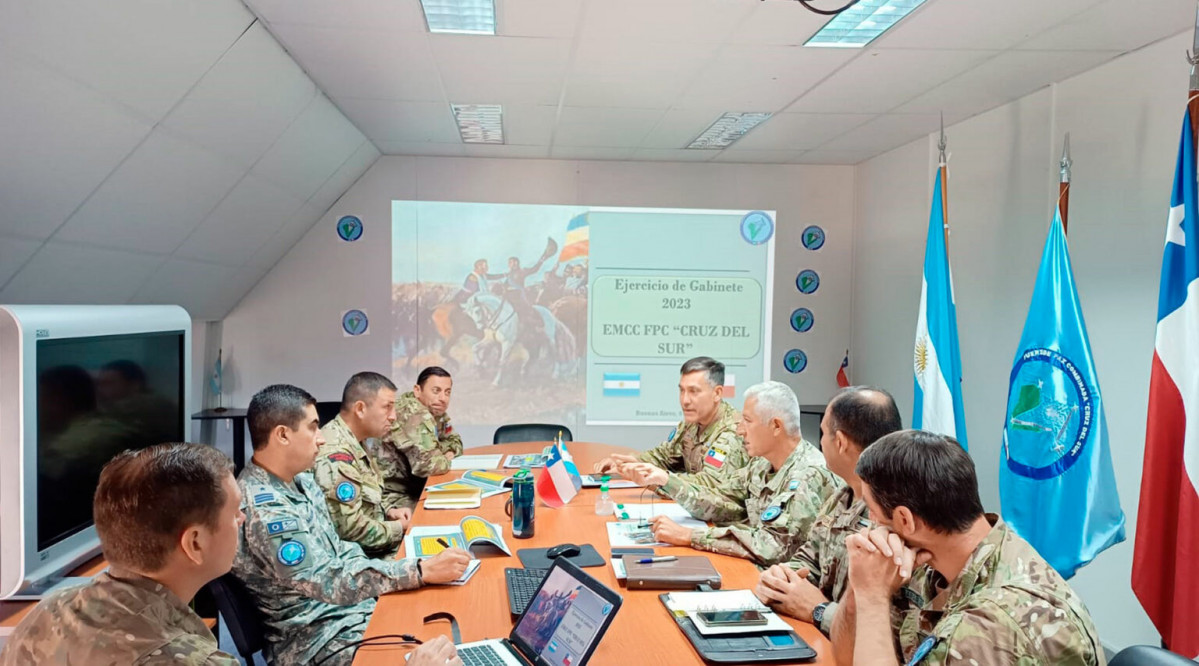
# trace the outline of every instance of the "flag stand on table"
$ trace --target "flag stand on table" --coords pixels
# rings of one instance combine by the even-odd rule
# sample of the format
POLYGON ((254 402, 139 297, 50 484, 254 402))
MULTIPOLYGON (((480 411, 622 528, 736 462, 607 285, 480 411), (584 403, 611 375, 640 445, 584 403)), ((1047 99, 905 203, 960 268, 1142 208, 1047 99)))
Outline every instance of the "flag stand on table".
POLYGON ((1196 181, 1196 125, 1199 121, 1199 15, 1195 31, 1195 52, 1190 54, 1191 74, 1190 96, 1183 120, 1163 253, 1154 353, 1151 367, 1145 447, 1132 574, 1132 589, 1169 649, 1190 658, 1199 656, 1199 571, 1194 560, 1199 551, 1199 415, 1195 408, 1199 401, 1199 188, 1196 181))
POLYGON ((940 144, 940 163, 935 183, 926 244, 921 295, 913 357, 914 381, 914 409, 912 427, 956 438, 963 448, 967 448, 967 442, 961 382, 961 365, 957 332, 956 309, 948 252, 948 225, 946 196, 948 172, 945 133, 942 125, 940 144))
POLYGON ((561 432, 553 446, 545 467, 539 475, 536 482, 536 491, 546 505, 552 508, 558 508, 566 504, 577 495, 582 486, 582 480, 577 467, 562 441, 561 432))

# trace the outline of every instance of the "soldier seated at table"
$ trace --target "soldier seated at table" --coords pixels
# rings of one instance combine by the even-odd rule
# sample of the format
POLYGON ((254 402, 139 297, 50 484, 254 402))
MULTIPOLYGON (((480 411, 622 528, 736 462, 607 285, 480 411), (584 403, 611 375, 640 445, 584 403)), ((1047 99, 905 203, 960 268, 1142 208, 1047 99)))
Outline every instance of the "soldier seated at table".
POLYGON ((443 474, 449 471, 453 458, 462 454, 463 443, 451 424, 448 409, 452 393, 452 378, 449 372, 438 366, 430 366, 420 372, 413 390, 400 396, 395 403, 396 418, 389 433, 380 443, 375 453, 384 483, 384 506, 389 509, 413 508, 420 497, 428 477, 443 474))
POLYGON ((620 465, 621 474, 642 484, 659 487, 664 494, 674 499, 696 518, 717 523, 716 527, 691 530, 661 515, 653 520, 653 534, 658 541, 747 558, 762 567, 788 560, 798 550, 821 507, 841 486, 840 480, 828 470, 819 451, 801 438, 798 399, 786 384, 770 381, 748 388, 738 431, 751 458, 748 465, 728 475, 711 488, 647 463, 635 462, 620 465))
MULTIPOLYGON (((325 496, 310 473, 324 439, 320 432, 315 398, 302 389, 287 385, 272 385, 254 395, 246 414, 254 455, 239 476, 246 516, 233 572, 247 586, 262 617, 266 635, 268 660, 274 663, 348 665, 353 657, 352 645, 361 640, 379 594, 414 589, 430 583, 446 583, 461 577, 471 557, 462 549, 448 549, 429 559, 378 560, 367 557, 358 544, 340 539, 328 512, 325 496)), ((434 664, 438 661, 418 661, 415 655, 409 663, 434 664)), ((435 649, 422 646, 418 654, 435 649)))
POLYGON ((845 549, 845 537, 871 525, 866 505, 861 495, 861 482, 854 470, 862 451, 877 439, 902 428, 901 416, 892 396, 884 390, 867 387, 847 387, 835 395, 826 408, 821 425, 821 449, 829 469, 846 484, 823 505, 802 546, 788 563, 775 565, 762 572, 754 594, 776 611, 813 623, 827 635, 837 611, 837 604, 847 584, 848 565, 845 549))
POLYGON ((724 478, 748 464, 749 457, 737 432, 740 415, 732 405, 724 401, 725 365, 712 358, 700 356, 689 360, 680 368, 679 399, 684 418, 671 432, 666 441, 654 448, 637 455, 615 454, 595 464, 594 472, 598 474, 609 473, 630 462, 646 462, 669 472, 684 475, 684 479, 708 487, 716 485, 724 478))
POLYGON ((905 430, 882 437, 863 452, 856 468, 871 518, 881 526, 848 536, 849 586, 833 624, 832 640, 838 663, 879 665, 918 664, 1043 664, 1093 666, 1105 664, 1104 652, 1087 609, 1065 580, 1027 543, 994 514, 983 514, 973 461, 954 439, 923 431, 905 430))
POLYGON ((395 420, 396 387, 390 379, 378 373, 366 371, 353 375, 344 387, 339 414, 320 430, 325 442, 316 460, 314 477, 325 493, 330 514, 340 538, 358 543, 368 555, 378 557, 393 557, 401 545, 406 527, 412 516, 411 507, 384 507, 382 477, 373 457, 369 455, 365 446, 367 439, 384 437, 395 420))

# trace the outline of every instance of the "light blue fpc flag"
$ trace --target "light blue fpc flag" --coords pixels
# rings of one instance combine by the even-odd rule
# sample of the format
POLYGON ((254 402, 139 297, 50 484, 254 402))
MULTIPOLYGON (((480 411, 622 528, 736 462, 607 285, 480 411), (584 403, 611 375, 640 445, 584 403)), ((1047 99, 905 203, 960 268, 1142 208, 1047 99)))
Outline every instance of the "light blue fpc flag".
POLYGON ((1067 243, 1059 215, 1055 214, 1046 242, 1025 326, 1010 376, 1009 394, 1003 433, 999 480, 1003 518, 1067 579, 1106 548, 1125 540, 1125 518, 1121 509, 1112 467, 1104 409, 1085 325, 1073 278, 1067 243))
POLYGON ((603 397, 639 397, 640 391, 641 377, 639 373, 603 373, 603 397))
POLYGON ((912 427, 956 438, 963 448, 968 448, 962 394, 961 367, 953 286, 944 234, 945 221, 941 189, 941 175, 939 171, 935 183, 926 244, 920 305, 913 358, 914 372, 914 409, 912 427))

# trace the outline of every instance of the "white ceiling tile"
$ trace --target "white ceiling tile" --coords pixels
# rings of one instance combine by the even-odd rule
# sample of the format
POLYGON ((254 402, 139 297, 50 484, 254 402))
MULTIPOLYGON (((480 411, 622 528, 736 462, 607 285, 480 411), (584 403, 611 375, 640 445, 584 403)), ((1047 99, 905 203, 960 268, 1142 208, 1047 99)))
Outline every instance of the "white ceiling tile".
POLYGON ((84 200, 152 130, 151 125, 110 100, 43 67, 32 65, 0 53, 0 141, 0 152, 8 157, 0 160, 0 231, 41 238, 49 237, 84 200))
POLYGON ((759 2, 755 10, 734 32, 729 38, 728 43, 762 45, 801 45, 831 19, 809 11, 796 2, 759 2))
POLYGON ((468 36, 464 35, 431 35, 429 41, 440 72, 446 96, 452 103, 483 103, 556 105, 560 98, 571 49, 571 41, 564 39, 468 36))
POLYGON ((731 146, 730 150, 804 150, 813 148, 871 120, 876 116, 865 114, 824 114, 785 113, 777 114, 755 128, 731 146))
POLYGON ((947 123, 952 123, 1019 98, 1051 82, 1060 81, 1099 65, 1119 55, 1117 51, 1059 51, 1050 53, 1033 51, 1007 51, 933 89, 896 109, 900 113, 933 113, 945 111, 947 123))
POLYGON ((164 125, 184 137, 248 168, 263 155, 312 99, 316 92, 315 85, 261 25, 256 23, 233 45, 164 121, 164 125))
POLYGON ((675 162, 699 162, 712 160, 721 151, 702 150, 668 149, 641 148, 634 151, 630 159, 634 161, 675 162))
POLYGON ((873 157, 881 152, 873 150, 850 150, 846 151, 828 150, 812 150, 803 152, 794 162, 800 164, 827 165, 852 165, 857 164, 873 157))
POLYGON ((464 144, 463 148, 466 156, 471 157, 496 158, 527 158, 532 159, 549 158, 549 145, 503 145, 481 144, 464 144))
POLYGON ((503 121, 505 143, 513 145, 534 146, 548 146, 554 130, 558 110, 556 106, 513 105, 505 106, 503 121))
POLYGON ((873 49, 864 52, 831 77, 807 93, 786 110, 793 112, 826 113, 880 113, 888 111, 907 101, 998 54, 993 51, 945 51, 916 49, 908 50, 885 50, 873 49))
POLYGON ((127 302, 163 261, 163 257, 153 255, 49 241, 41 247, 0 293, 0 302, 61 304, 66 303, 116 304, 127 302))
POLYGON ((322 186, 310 199, 307 203, 323 213, 331 207, 370 167, 381 156, 378 150, 370 141, 365 141, 322 186))
POLYGON ((550 157, 554 159, 577 160, 628 160, 634 150, 626 148, 580 147, 556 145, 551 148, 550 157))
POLYGON ((1020 44, 1017 48, 1036 50, 1106 50, 1129 51, 1182 31, 1193 30, 1196 10, 1194 0, 1154 0, 1151 9, 1143 3, 1135 3, 1124 0, 1107 0, 1089 10, 1078 14, 1020 44))
POLYGON ((1101 0, 1004 0, 999 5, 993 0, 930 0, 879 38, 873 45, 882 48, 917 48, 970 49, 1001 50, 1009 48, 1041 31, 1097 4, 1101 0))
POLYGON ((520 0, 515 2, 503 1, 497 3, 497 32, 505 36, 560 37, 572 35, 580 14, 582 4, 581 0, 520 0))
MULTIPOLYGON (((641 149, 681 150, 687 146, 723 114, 730 109, 714 108, 688 109, 670 109, 662 116, 657 124, 643 140, 640 145, 641 149)), ((692 153, 697 151, 686 151, 692 153)))
POLYGON ((251 13, 237 0, 209 0, 202 2, 163 2, 159 0, 112 0, 105 2, 79 2, 75 0, 39 0, 35 2, 0 2, 0 44, 36 57, 72 77, 131 106, 155 121, 161 119, 253 21, 251 13))
POLYGON ((0 286, 3 286, 36 251, 42 245, 42 241, 19 237, 5 236, 0 236, 0 286))
POLYGON ((461 140, 450 106, 443 102, 407 102, 370 99, 342 98, 337 101, 348 117, 376 144, 387 142, 457 142, 461 140))
POLYGON ((662 42, 719 43, 725 40, 758 5, 757 1, 743 0, 606 0, 584 4, 583 38, 654 40, 662 42))
POLYGON ((240 267, 247 262, 257 249, 285 225, 305 202, 301 199, 258 177, 247 175, 174 253, 177 257, 201 260, 240 267))
POLYGON ((346 159, 356 151, 364 139, 362 134, 324 95, 318 95, 255 166, 252 172, 274 182, 305 201, 312 196, 346 159))
POLYGON ((780 164, 794 163, 804 151, 798 150, 735 150, 726 149, 721 151, 713 158, 712 162, 733 163, 757 163, 780 164))
POLYGON ((131 303, 146 304, 176 304, 182 306, 194 319, 221 319, 232 307, 261 277, 265 271, 259 268, 233 269, 227 266, 172 258, 164 263, 131 299, 131 303))
POLYGON ((940 121, 939 115, 931 114, 885 114, 818 147, 823 151, 865 151, 872 150, 878 154, 926 136, 930 133, 938 130, 940 121))
POLYGON ((858 54, 849 49, 818 49, 795 46, 768 46, 730 45, 721 49, 718 58, 702 69, 698 77, 679 99, 679 106, 719 107, 728 110, 759 111, 776 111, 786 106, 858 54))
POLYGON ((310 205, 304 205, 292 219, 261 247, 257 250, 246 266, 250 268, 268 269, 274 266, 313 226, 316 222, 322 218, 323 212, 310 205))
POLYGON ((563 107, 554 136, 554 145, 585 147, 613 147, 620 148, 638 146, 663 116, 663 111, 647 109, 591 108, 563 107))
POLYGON ((718 47, 715 43, 703 44, 625 41, 597 39, 581 39, 567 81, 565 104, 572 106, 663 108, 670 106, 716 55, 718 47))
POLYGON ((164 129, 156 129, 60 229, 56 239, 166 254, 174 250, 187 236, 217 205, 245 172, 217 156, 169 134, 164 129))
POLYGON ((334 98, 351 97, 416 101, 440 101, 444 99, 438 71, 425 34, 401 36, 385 31, 344 29, 286 24, 272 24, 270 30, 326 94, 334 98))
POLYGON ((415 142, 411 141, 376 141, 375 143, 384 155, 448 156, 464 156, 464 145, 460 141, 455 143, 415 142))
POLYGON ((332 3, 325 0, 246 0, 246 4, 258 15, 270 24, 297 24, 317 26, 379 30, 397 34, 409 35, 415 33, 424 33, 427 29, 419 0, 402 0, 382 2, 378 0, 340 0, 332 3))

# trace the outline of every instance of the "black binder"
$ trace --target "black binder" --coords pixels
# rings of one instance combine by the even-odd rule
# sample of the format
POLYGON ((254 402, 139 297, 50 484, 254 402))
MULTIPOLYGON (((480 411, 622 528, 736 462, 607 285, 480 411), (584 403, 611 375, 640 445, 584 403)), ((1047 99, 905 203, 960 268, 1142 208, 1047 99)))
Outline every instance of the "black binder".
POLYGON ((785 632, 777 631, 744 633, 721 636, 705 636, 700 633, 690 618, 684 614, 671 611, 667 603, 668 594, 660 594, 659 598, 699 655, 707 663, 715 664, 736 663, 741 664, 783 662, 807 662, 815 660, 817 653, 793 630, 785 632))

